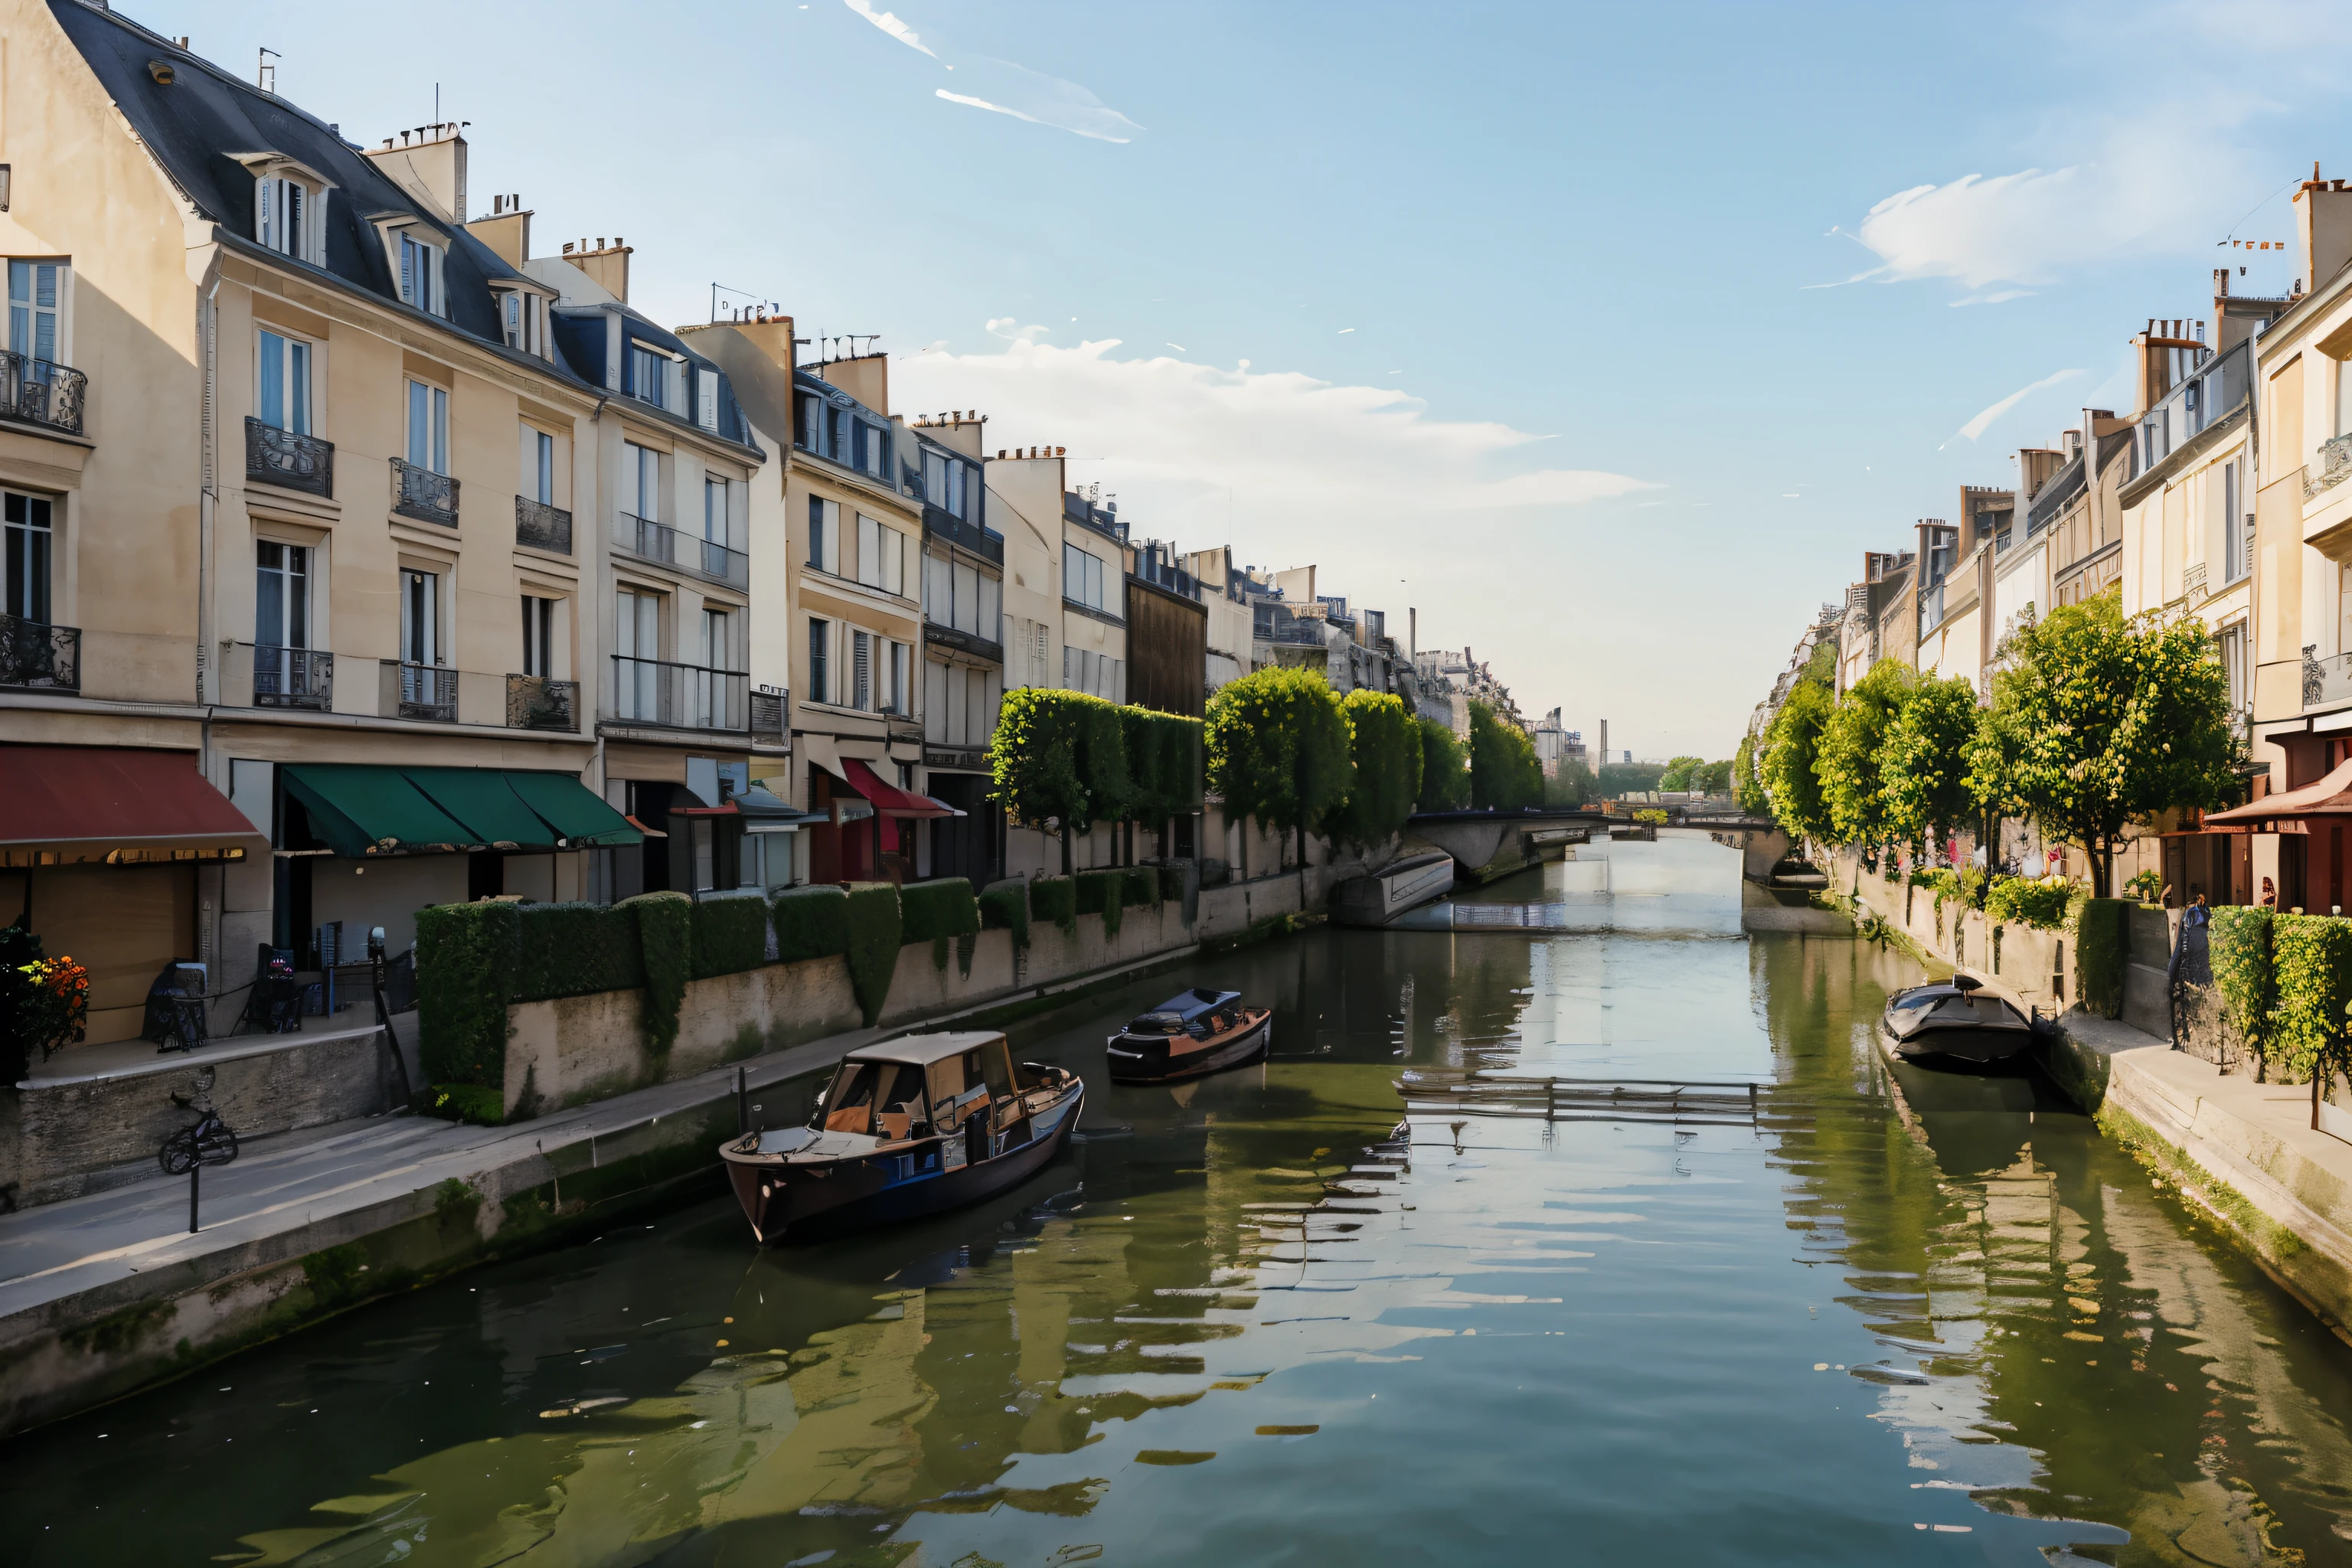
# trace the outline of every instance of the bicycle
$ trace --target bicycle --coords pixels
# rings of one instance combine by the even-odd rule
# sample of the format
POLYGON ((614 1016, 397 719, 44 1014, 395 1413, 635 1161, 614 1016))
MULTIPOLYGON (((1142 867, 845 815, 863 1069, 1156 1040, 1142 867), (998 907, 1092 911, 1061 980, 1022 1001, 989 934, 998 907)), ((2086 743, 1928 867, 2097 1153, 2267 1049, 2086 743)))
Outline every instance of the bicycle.
POLYGON ((239 1145, 236 1133, 223 1121, 210 1101, 209 1093, 215 1076, 209 1068, 197 1074, 191 1095, 171 1095, 173 1105, 198 1112, 198 1121, 166 1138, 158 1153, 163 1172, 173 1176, 188 1173, 197 1166, 231 1163, 237 1156, 239 1145))

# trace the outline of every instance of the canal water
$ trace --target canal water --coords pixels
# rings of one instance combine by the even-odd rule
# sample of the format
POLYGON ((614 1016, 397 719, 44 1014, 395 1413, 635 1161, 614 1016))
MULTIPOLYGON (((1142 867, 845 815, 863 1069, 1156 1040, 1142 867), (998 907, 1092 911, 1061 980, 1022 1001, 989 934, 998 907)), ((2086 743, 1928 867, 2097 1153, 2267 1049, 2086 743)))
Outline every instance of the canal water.
MULTIPOLYGON (((725 1196, 616 1219, 592 1241, 462 1275, 0 1447, 0 1542, 11 1564, 863 1564, 1748 1563, 2352 1563, 2352 1353, 2034 1079, 1890 1078, 1869 1037, 1885 992, 1916 977, 1905 962, 1854 941, 1322 931, 1212 960, 1014 1027, 1017 1048, 1086 1073, 1087 1141, 1027 1188, 990 1205, 855 1240, 759 1252, 725 1196), (1100 1076, 1105 1031, 1182 983, 1234 986, 1277 1007, 1274 1060, 1187 1088, 1115 1089, 1100 1076), (1402 1111, 1468 1069, 1618 1082, 1683 1078, 1759 1087, 1686 1125, 1568 1109, 1556 1120, 1402 1111)), ((1532 876, 1487 897, 1541 898, 1532 876)))

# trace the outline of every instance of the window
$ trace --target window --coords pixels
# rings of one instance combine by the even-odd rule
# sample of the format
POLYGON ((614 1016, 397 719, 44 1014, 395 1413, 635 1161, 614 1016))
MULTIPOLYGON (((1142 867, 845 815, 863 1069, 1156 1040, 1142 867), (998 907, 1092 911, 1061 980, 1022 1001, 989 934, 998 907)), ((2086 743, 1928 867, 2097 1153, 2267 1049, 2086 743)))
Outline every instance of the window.
POLYGON ((2242 710, 2246 704, 2246 624, 2241 621, 2223 627, 2219 634, 2219 644, 2228 681, 2229 700, 2232 710, 2242 710))
POLYGON ((621 492, 625 507, 631 514, 648 521, 659 521, 659 452, 625 441, 621 492))
POLYGON ((446 315, 443 249, 404 232, 398 237, 399 297, 405 302, 423 311, 437 315, 446 315))
POLYGON ((1105 608, 1105 573, 1102 560, 1066 542, 1065 560, 1064 598, 1098 611, 1105 608))
POLYGON ((808 700, 818 703, 831 702, 829 675, 829 657, 832 625, 827 620, 812 618, 809 622, 808 658, 808 700))
POLYGON ((824 400, 815 395, 803 395, 799 399, 800 419, 795 437, 796 445, 815 455, 825 456, 826 411, 824 400))
POLYGON ((809 502, 810 521, 810 547, 807 563, 811 568, 835 575, 840 575, 839 552, 840 517, 838 502, 812 496, 809 502))
POLYGON ((425 383, 412 380, 408 382, 408 430, 406 460, 415 467, 445 476, 448 471, 448 392, 425 383))
POLYGON ((618 591, 615 636, 616 668, 616 710, 622 719, 658 720, 656 679, 661 595, 625 588, 618 591))
POLYGON ((702 649, 706 668, 719 670, 730 668, 729 614, 724 610, 706 607, 702 613, 703 642, 702 649))
POLYGON ((903 716, 910 711, 908 686, 909 645, 893 641, 888 644, 888 663, 884 711, 903 716))
POLYGON ((257 542, 257 607, 254 642, 259 646, 300 648, 310 647, 309 549, 270 541, 257 542))
POLYGON ((520 476, 521 492, 525 498, 552 507, 555 496, 555 437, 524 424, 520 428, 520 476))
POLYGON ((672 395, 676 366, 669 357, 632 341, 628 344, 628 392, 639 400, 665 409, 672 409, 672 395))
POLYGON ((556 674, 553 651, 557 599, 523 595, 520 600, 522 632, 522 674, 549 679, 556 674))
POLYGON ((265 247, 294 258, 308 259, 306 233, 308 194, 300 182, 280 176, 265 176, 257 181, 256 238, 265 247))
POLYGON ((1067 689, 1099 697, 1114 702, 1124 701, 1123 662, 1092 650, 1072 647, 1066 645, 1064 650, 1064 687, 1067 689))
POLYGON ((2252 519, 2243 514, 2240 462, 2232 461, 2223 465, 2221 479, 2223 518, 2223 559, 2225 581, 2234 582, 2247 572, 2249 552, 2246 547, 2246 531, 2252 519))
POLYGON ((257 416, 266 426, 300 435, 311 434, 312 344, 263 328, 258 334, 257 416))
POLYGON ((698 368, 695 374, 696 403, 695 420, 702 428, 715 432, 719 426, 719 382, 718 374, 710 370, 698 368))
POLYGON ((724 546, 728 542, 728 482, 724 479, 706 476, 704 482, 703 536, 706 541, 724 546))
POLYGON ((63 344, 60 312, 68 269, 64 263, 9 261, 9 350, 35 359, 55 362, 61 358, 63 344))
MULTIPOLYGON (((725 680, 714 673, 702 673, 695 678, 694 723, 700 727, 711 729, 730 728, 728 693, 725 680)), ((730 668, 730 618, 726 611, 705 608, 702 614, 702 637, 705 672, 725 671, 730 668)))
POLYGON ((5 514, 5 614, 30 622, 47 624, 51 616, 52 502, 47 499, 9 491, 0 492, 0 514, 5 514))
POLYGON ((496 291, 503 339, 507 347, 541 358, 547 357, 546 299, 520 289, 506 289, 496 291))
POLYGON ((851 635, 851 684, 848 705, 862 711, 871 710, 873 704, 873 635, 864 630, 852 630, 851 635))
POLYGON ((401 605, 400 661, 409 665, 434 666, 442 663, 444 652, 439 633, 439 574, 417 571, 404 572, 404 589, 401 605))
POLYGON ((904 594, 904 535, 863 513, 857 515, 857 582, 894 595, 904 594))
POLYGON ((967 465, 936 450, 926 450, 924 475, 925 499, 931 504, 960 519, 971 520, 966 499, 978 487, 967 465))

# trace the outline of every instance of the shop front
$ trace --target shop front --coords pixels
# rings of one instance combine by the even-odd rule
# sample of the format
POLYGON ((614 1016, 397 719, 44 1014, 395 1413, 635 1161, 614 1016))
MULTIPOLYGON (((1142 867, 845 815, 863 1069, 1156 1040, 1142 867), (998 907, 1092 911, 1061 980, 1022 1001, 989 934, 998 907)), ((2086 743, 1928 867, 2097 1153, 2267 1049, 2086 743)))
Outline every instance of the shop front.
POLYGON ((954 818, 961 815, 952 806, 886 781, 863 759, 841 758, 834 764, 810 763, 810 815, 822 820, 810 829, 810 879, 816 882, 875 880, 908 881, 915 877, 914 824, 954 818))

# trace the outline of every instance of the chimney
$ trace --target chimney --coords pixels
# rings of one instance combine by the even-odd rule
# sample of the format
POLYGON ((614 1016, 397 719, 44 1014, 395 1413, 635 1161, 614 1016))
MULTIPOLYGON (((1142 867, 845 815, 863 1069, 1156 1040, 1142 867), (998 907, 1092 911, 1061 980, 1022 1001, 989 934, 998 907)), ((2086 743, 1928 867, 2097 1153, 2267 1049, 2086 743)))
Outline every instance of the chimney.
POLYGON ((2318 163, 2315 160, 2313 178, 2301 185, 2294 199, 2305 277, 2314 293, 2352 258, 2352 192, 2343 188, 2343 182, 2321 180, 2318 163))
POLYGON ((444 122, 401 132, 397 146, 392 138, 364 154, 431 215, 453 225, 464 223, 467 206, 467 144, 462 133, 463 122, 444 122))
POLYGON ((562 258, 577 267, 589 280, 621 304, 628 301, 630 260, 633 251, 619 236, 608 242, 600 236, 592 246, 586 238, 564 244, 562 258))
POLYGON ((520 270, 530 255, 530 246, 531 212, 521 208, 519 195, 501 194, 494 196, 492 216, 473 220, 466 226, 469 232, 509 265, 520 270))

